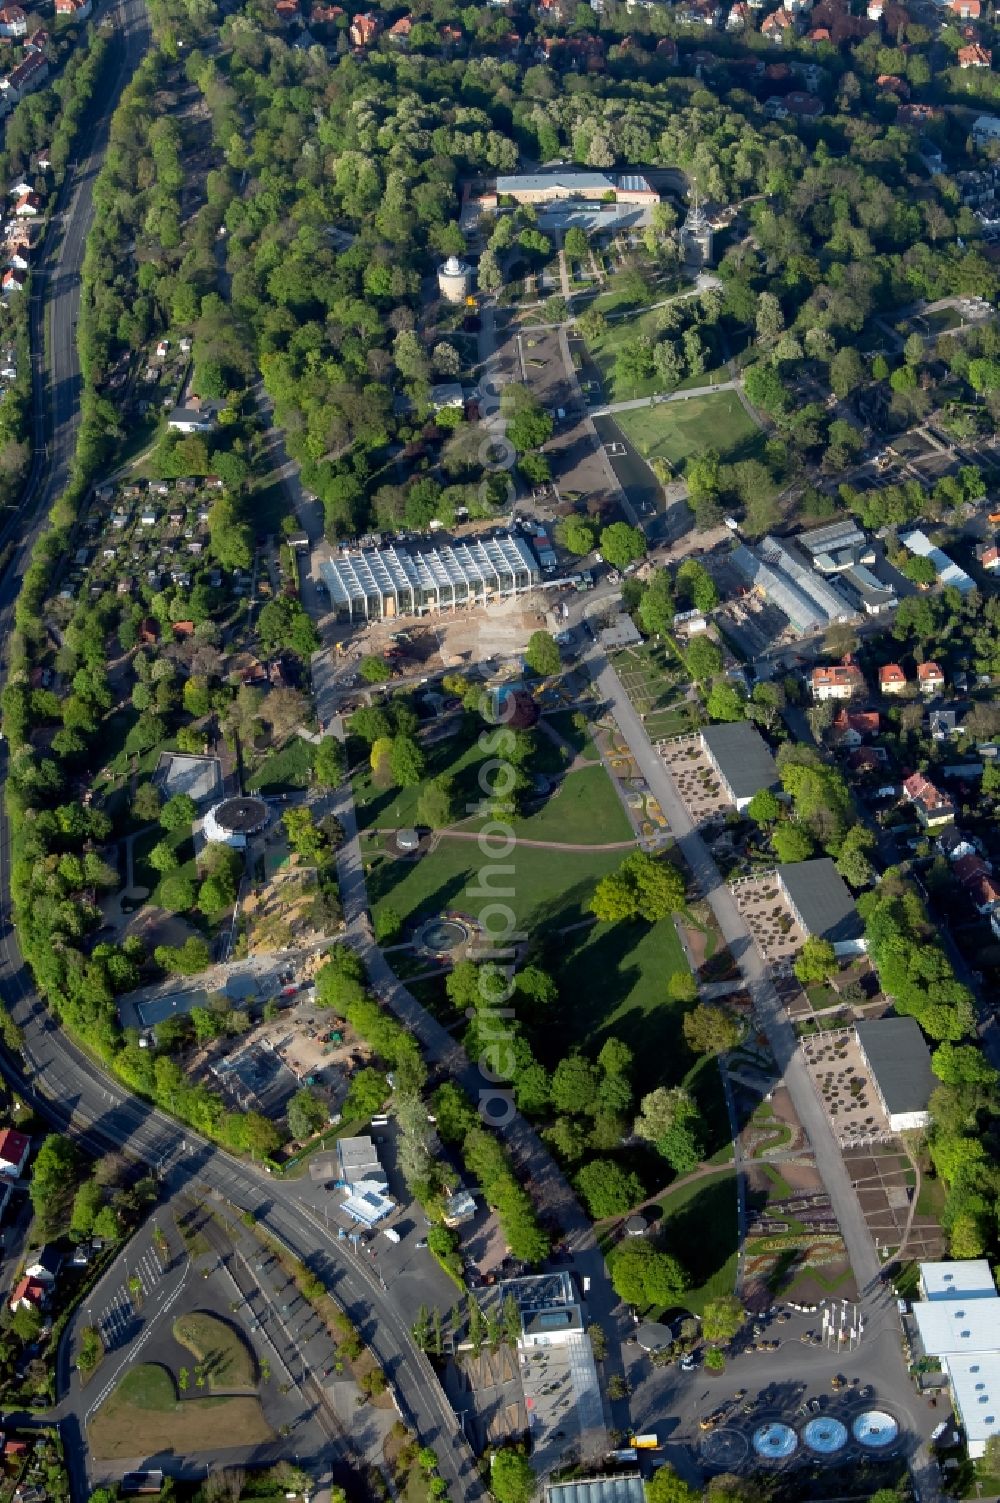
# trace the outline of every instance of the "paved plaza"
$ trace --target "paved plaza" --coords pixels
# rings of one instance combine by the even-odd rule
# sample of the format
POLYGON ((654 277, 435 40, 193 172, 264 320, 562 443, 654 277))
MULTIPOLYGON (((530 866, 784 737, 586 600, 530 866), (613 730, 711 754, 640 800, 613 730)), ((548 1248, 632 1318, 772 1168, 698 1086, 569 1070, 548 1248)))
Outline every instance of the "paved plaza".
POLYGON ((701 743, 700 737, 696 734, 661 743, 657 748, 695 825, 699 827, 724 814, 734 806, 724 787, 718 773, 710 761, 701 743))
POLYGON ((765 961, 774 964, 789 963, 798 955, 807 937, 796 920, 774 872, 764 876, 740 878, 732 884, 732 894, 737 910, 747 926, 765 961))

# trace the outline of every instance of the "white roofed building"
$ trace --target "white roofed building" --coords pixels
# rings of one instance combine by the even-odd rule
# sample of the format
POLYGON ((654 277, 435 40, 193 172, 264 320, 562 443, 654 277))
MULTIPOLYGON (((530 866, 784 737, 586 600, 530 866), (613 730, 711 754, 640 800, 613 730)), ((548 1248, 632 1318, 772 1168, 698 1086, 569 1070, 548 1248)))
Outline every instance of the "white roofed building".
POLYGON ((319 566, 338 618, 351 621, 415 615, 490 603, 529 591, 541 582, 541 570, 525 539, 508 534, 412 549, 390 546, 361 551, 344 551, 319 566))
POLYGON ((984 1456, 989 1438, 1000 1433, 1000 1300, 986 1259, 919 1264, 920 1288, 926 1299, 913 1304, 913 1314, 925 1354, 939 1358, 950 1385, 956 1416, 964 1429, 969 1455, 973 1460, 984 1456))

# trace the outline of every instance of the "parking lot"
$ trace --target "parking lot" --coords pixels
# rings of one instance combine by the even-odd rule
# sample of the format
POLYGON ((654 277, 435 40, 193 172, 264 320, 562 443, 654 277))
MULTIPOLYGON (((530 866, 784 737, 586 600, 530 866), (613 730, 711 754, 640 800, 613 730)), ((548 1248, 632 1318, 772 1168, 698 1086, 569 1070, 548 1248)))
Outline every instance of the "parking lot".
POLYGON ((109 1352, 128 1344, 136 1335, 139 1324, 139 1310, 144 1302, 153 1298, 164 1276, 165 1271, 160 1257, 151 1242, 135 1251, 134 1258, 126 1257, 122 1265, 123 1280, 96 1316, 94 1323, 100 1333, 105 1350, 109 1352), (138 1280, 138 1287, 129 1288, 132 1279, 138 1280))
POLYGON ((765 876, 739 878, 730 885, 737 908, 747 925, 764 958, 773 963, 790 962, 796 957, 806 939, 787 903, 775 876, 771 874, 765 876))

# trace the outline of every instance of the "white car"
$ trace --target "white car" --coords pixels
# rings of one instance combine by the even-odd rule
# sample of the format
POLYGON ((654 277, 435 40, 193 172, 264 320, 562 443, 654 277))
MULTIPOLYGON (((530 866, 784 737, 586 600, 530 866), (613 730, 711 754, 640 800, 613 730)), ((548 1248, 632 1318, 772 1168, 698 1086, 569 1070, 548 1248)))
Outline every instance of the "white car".
POLYGON ((697 1366, 697 1358, 692 1354, 687 1354, 681 1359, 680 1366, 681 1370, 685 1372, 693 1372, 697 1366))

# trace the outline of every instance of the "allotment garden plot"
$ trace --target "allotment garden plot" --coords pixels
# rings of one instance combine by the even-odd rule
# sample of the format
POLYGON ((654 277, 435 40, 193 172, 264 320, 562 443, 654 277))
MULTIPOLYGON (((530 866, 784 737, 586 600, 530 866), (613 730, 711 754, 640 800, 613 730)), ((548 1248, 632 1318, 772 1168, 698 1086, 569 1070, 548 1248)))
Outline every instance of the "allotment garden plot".
POLYGON ((613 666, 634 708, 642 720, 649 739, 654 743, 690 730, 694 722, 694 707, 685 697, 684 675, 680 666, 667 647, 644 645, 616 654, 613 660, 613 666))

